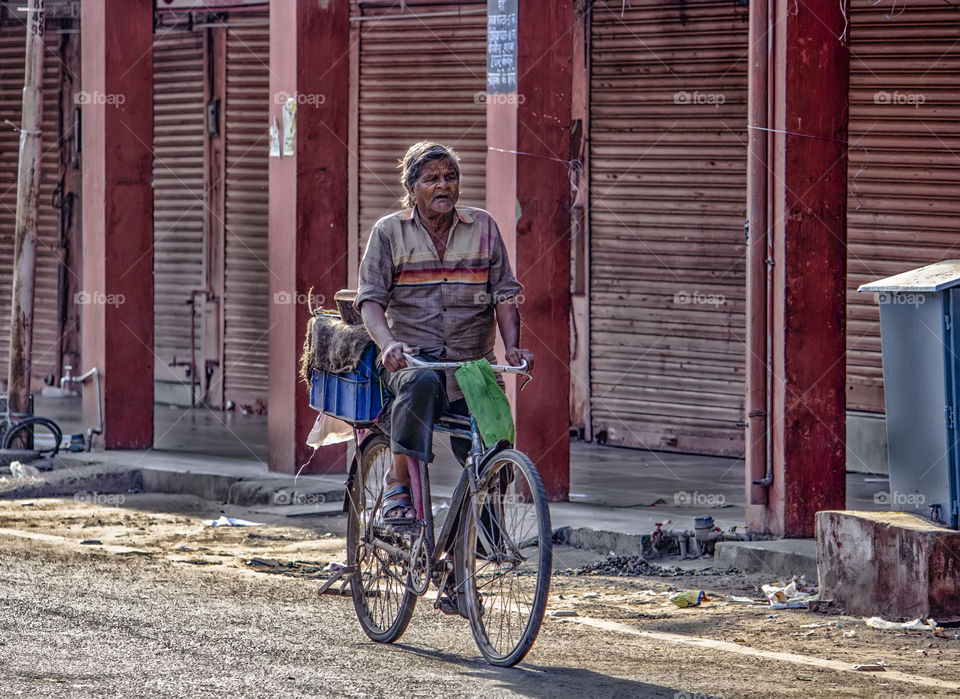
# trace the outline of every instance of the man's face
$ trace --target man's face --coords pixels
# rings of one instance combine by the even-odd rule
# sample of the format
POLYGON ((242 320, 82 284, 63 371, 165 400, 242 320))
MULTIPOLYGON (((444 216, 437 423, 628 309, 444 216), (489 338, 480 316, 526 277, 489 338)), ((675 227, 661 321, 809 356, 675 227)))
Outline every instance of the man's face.
POLYGON ((451 213, 459 197, 459 182, 457 174, 452 162, 446 158, 436 160, 428 161, 422 168, 413 188, 412 194, 419 211, 426 216, 433 216, 451 213))

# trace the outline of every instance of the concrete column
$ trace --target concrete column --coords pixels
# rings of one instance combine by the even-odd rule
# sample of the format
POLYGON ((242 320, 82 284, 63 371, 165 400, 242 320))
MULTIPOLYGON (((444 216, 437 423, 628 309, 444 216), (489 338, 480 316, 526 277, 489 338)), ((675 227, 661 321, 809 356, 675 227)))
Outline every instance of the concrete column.
MULTIPOLYGON (((297 381, 298 361, 309 315, 308 295, 312 286, 314 306, 334 307, 334 293, 347 285, 348 121, 349 93, 349 3, 294 0, 270 4, 270 118, 283 123, 283 104, 291 97, 297 105, 294 154, 270 158, 269 251, 271 289, 270 323, 269 469, 290 474, 307 461, 311 453, 304 441, 317 414, 308 405, 307 387, 297 381)), ((343 447, 323 447, 305 472, 344 472, 347 464, 343 447)))
POLYGON ((772 414, 769 421, 772 444, 772 479, 765 504, 747 505, 747 522, 750 529, 790 537, 813 537, 815 512, 845 507, 845 295, 847 166, 846 147, 848 106, 849 50, 841 36, 846 32, 845 3, 825 2, 798 6, 790 0, 771 0, 775 18, 773 50, 770 60, 773 140, 768 165, 772 183, 770 234, 773 240, 772 349, 772 414))
MULTIPOLYGON (((500 57, 490 72, 499 75, 501 92, 488 96, 488 130, 487 189, 488 207, 500 225, 518 277, 525 287, 520 309, 522 317, 521 345, 535 352, 537 377, 515 396, 518 446, 536 462, 551 500, 567 500, 569 492, 570 298, 570 185, 569 174, 573 37, 574 12, 571 0, 546 0, 534 3, 519 3, 517 23, 515 90, 503 89, 503 56, 510 57, 509 47, 489 45, 500 57)), ((498 2, 490 2, 488 16, 497 32, 510 31, 511 21, 499 19, 505 12, 498 2)), ((513 8, 506 2, 506 14, 513 8)))
MULTIPOLYGON (((153 385, 154 367, 153 298, 153 191, 151 187, 153 127, 153 4, 152 0, 87 0, 81 4, 81 90, 77 95, 82 111, 82 155, 83 187, 82 224, 84 239, 81 288, 75 299, 81 307, 82 363, 74 372, 99 367, 103 378, 104 445, 108 448, 150 448, 153 441, 153 385)), ((96 425, 96 402, 91 383, 84 388, 84 420, 87 425, 96 425)))

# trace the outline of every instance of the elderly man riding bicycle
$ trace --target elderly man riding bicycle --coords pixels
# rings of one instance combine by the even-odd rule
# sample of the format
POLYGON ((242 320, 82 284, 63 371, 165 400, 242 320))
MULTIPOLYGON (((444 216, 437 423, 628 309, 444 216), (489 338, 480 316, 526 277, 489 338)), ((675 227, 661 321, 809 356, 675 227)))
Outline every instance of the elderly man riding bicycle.
MULTIPOLYGON (((401 181, 406 192, 403 202, 406 208, 383 218, 374 225, 361 263, 356 306, 370 335, 381 350, 382 379, 395 397, 388 417, 393 463, 386 477, 386 492, 381 512, 384 523, 399 525, 415 522, 410 489, 409 458, 431 463, 433 425, 444 412, 467 414, 466 406, 452 371, 443 378, 431 368, 396 372, 406 367, 404 352, 430 360, 493 360, 496 326, 501 331, 507 363, 517 367, 525 360, 532 369, 533 353, 519 347, 520 319, 516 298, 522 289, 512 272, 498 227, 491 214, 481 209, 457 206, 461 176, 457 153, 442 144, 424 141, 410 146, 401 163, 401 181)), ((450 439, 456 457, 462 462, 470 445, 462 439, 450 439)))

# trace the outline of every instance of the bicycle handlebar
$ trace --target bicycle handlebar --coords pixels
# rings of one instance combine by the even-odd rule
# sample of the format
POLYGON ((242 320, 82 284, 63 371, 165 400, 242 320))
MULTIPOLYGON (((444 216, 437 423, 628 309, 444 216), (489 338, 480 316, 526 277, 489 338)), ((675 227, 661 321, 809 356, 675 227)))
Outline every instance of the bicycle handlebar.
MULTIPOLYGON (((438 370, 452 369, 456 369, 468 363, 464 361, 444 362, 430 362, 419 359, 407 353, 402 354, 408 366, 398 371, 409 370, 415 368, 426 368, 438 370)), ((503 365, 490 365, 495 372, 516 374, 524 376, 528 379, 532 378, 530 373, 526 371, 528 367, 528 362, 524 359, 521 364, 517 366, 503 365)))

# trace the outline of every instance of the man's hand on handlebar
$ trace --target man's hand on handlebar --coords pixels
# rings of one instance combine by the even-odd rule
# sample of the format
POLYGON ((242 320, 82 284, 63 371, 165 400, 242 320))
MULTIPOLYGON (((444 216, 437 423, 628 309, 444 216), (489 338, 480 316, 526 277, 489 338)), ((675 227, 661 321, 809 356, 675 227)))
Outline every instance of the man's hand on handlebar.
POLYGON ((387 344, 383 350, 381 356, 381 361, 383 365, 388 371, 395 372, 407 366, 403 354, 413 354, 414 350, 409 346, 404 343, 395 340, 387 344))
POLYGON ((526 372, 532 373, 534 365, 534 355, 530 350, 513 347, 506 350, 505 354, 505 358, 508 364, 512 366, 520 366, 525 360, 527 363, 526 372))

